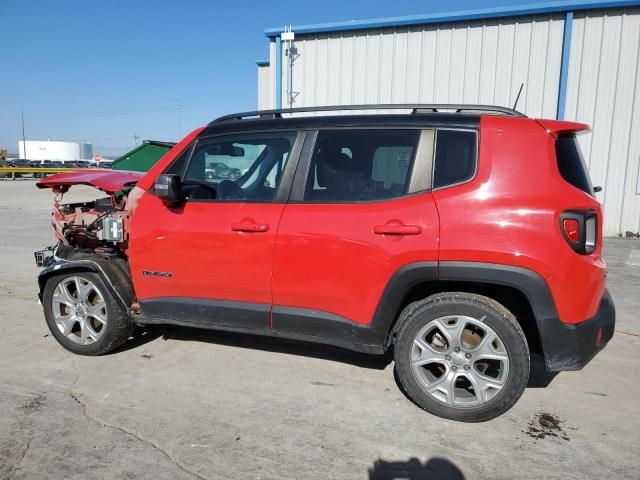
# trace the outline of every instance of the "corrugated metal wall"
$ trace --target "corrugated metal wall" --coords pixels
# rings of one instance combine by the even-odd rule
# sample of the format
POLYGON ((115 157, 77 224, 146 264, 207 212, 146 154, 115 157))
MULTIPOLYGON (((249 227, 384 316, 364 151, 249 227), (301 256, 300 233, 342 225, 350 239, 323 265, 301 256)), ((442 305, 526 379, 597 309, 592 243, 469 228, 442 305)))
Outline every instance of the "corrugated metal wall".
POLYGON ((601 185, 604 191, 597 196, 604 204, 605 234, 613 235, 629 231, 637 233, 640 228, 640 23, 640 8, 591 11, 575 14, 573 26, 566 111, 565 118, 588 123, 594 132, 579 139, 588 164, 594 185, 601 185))
POLYGON ((263 110, 273 108, 274 102, 274 98, 273 73, 270 65, 258 65, 258 109, 263 110))
MULTIPOLYGON (((519 110, 533 117, 556 118, 564 24, 564 13, 456 23, 298 35, 295 42, 298 53, 293 69, 294 107, 339 104, 400 103, 482 103, 512 107, 521 83, 525 84, 518 106, 519 110)), ((595 185, 603 185, 604 191, 598 195, 605 205, 605 235, 615 235, 629 231, 637 233, 640 229, 640 8, 583 11, 574 15, 565 118, 591 124, 594 133, 583 136, 580 140, 595 185)), ((287 84, 288 67, 283 45, 282 72, 282 107, 288 107, 287 84)), ((259 86, 259 108, 275 108, 275 96, 259 86)), ((275 41, 270 41, 270 77, 266 73, 259 78, 269 78, 272 93, 275 85, 275 41)))
MULTIPOLYGON (((545 15, 438 25, 430 25, 299 36, 294 43, 299 52, 293 70, 293 89, 296 94, 294 106, 373 103, 485 103, 512 107, 522 82, 524 86, 518 108, 531 116, 555 116, 563 35, 563 15, 545 15)), ((287 106, 287 60, 283 57, 283 106, 287 106)))
POLYGON ((261 110, 275 108, 275 77, 276 73, 275 64, 275 41, 270 40, 269 47, 269 63, 266 65, 262 64, 258 65, 258 108, 261 110))

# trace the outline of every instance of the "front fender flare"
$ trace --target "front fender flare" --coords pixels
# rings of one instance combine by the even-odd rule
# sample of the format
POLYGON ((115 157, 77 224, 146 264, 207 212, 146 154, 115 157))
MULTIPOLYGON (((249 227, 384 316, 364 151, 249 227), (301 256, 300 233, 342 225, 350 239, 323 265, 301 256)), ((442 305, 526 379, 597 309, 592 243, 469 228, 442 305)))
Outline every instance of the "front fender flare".
POLYGON ((78 259, 73 257, 68 259, 56 257, 41 271, 38 277, 39 290, 38 297, 42 301, 44 289, 47 282, 50 278, 62 274, 78 272, 92 272, 98 274, 103 280, 112 293, 122 306, 125 312, 129 312, 131 305, 135 300, 135 295, 127 263, 122 259, 107 259, 98 255, 84 254, 80 254, 78 259))

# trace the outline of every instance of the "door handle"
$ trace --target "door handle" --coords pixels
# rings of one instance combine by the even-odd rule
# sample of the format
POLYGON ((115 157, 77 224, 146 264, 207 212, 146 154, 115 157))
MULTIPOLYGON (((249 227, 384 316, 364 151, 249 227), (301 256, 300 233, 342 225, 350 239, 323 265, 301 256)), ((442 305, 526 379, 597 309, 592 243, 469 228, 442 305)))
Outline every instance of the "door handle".
POLYGON ((234 223, 230 226, 232 231, 245 232, 253 232, 260 233, 267 232, 270 227, 268 224, 260 224, 253 222, 243 222, 238 223, 234 223))
POLYGON ((384 235, 417 235, 422 232, 422 228, 418 225, 414 225, 394 224, 389 223, 387 224, 374 226, 373 230, 375 234, 384 235))

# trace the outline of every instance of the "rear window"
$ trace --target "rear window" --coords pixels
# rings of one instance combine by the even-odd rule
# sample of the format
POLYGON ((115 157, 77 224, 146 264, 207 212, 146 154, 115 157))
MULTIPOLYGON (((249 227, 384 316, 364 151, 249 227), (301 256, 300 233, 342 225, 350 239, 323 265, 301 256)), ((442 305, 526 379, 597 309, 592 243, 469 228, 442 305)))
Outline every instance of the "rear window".
POLYGON ((439 129, 437 133, 433 187, 437 188, 459 184, 468 181, 474 177, 476 169, 477 147, 476 131, 454 130, 439 129))
POLYGON ((559 171, 564 180, 588 194, 594 196, 593 189, 587 169, 576 136, 560 136, 556 141, 556 154, 559 171))

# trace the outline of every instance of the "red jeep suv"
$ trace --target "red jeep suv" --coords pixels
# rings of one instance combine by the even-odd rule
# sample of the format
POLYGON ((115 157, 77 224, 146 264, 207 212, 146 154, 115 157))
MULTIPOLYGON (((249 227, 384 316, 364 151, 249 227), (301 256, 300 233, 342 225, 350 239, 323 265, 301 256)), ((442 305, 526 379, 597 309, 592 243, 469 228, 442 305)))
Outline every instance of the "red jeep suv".
POLYGON ((602 215, 575 137, 588 126, 565 121, 532 119, 508 108, 464 105, 362 105, 250 112, 225 116, 189 134, 148 172, 87 171, 52 175, 37 184, 57 193, 52 217, 58 244, 35 254, 43 269, 39 277, 40 295, 48 327, 61 345, 79 355, 100 355, 126 342, 135 325, 170 324, 243 332, 329 344, 373 355, 393 351, 397 376, 408 397, 425 410, 445 418, 471 422, 489 420, 507 411, 521 396, 530 376, 530 359, 543 357, 548 372, 580 369, 613 337, 615 308, 605 286, 606 266, 602 256, 602 215), (93 202, 63 205, 59 199, 74 184, 90 184, 108 195, 93 202), (237 174, 216 176, 221 164, 237 174))

